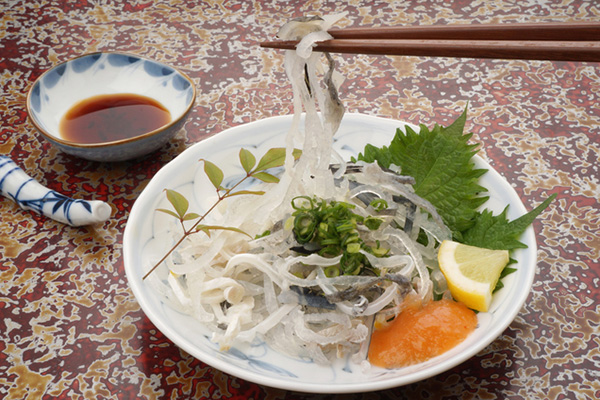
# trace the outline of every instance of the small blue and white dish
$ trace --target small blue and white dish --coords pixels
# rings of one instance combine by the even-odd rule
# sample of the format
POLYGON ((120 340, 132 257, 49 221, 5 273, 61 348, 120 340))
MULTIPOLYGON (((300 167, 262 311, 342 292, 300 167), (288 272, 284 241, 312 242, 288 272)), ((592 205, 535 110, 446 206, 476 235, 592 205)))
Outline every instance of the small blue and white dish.
POLYGON ((55 66, 40 76, 30 89, 27 98, 27 111, 32 123, 44 138, 68 154, 95 161, 121 161, 136 158, 156 150, 162 146, 181 129, 194 104, 196 96, 196 89, 192 80, 183 73, 168 65, 132 54, 112 52, 99 52, 81 56, 55 66), (170 113, 170 121, 161 127, 137 136, 100 143, 81 143, 66 139, 59 129, 62 117, 76 104, 94 96, 128 94, 146 97, 158 102, 170 113))

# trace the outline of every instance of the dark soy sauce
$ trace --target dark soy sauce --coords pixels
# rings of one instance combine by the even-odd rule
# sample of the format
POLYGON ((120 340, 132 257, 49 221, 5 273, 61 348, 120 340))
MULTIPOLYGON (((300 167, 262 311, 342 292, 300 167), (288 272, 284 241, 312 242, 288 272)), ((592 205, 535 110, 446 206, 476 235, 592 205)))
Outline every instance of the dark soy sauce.
POLYGON ((81 101, 69 109, 61 121, 59 128, 62 138, 72 142, 86 144, 111 142, 139 136, 157 129, 171 122, 171 116, 168 110, 161 104, 155 100, 148 97, 135 94, 123 93, 125 94, 112 94, 95 96, 81 101))

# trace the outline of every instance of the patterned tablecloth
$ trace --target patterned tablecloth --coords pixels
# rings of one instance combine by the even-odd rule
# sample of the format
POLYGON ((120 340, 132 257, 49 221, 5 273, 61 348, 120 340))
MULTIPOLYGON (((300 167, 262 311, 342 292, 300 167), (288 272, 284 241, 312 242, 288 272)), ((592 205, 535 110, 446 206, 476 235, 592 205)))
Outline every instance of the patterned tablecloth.
MULTIPOLYGON (((341 26, 600 20, 600 8, 596 0, 549 1, 467 0, 448 2, 432 0, 380 1, 244 1, 134 0, 125 2, 99 1, 0 1, 0 150, 40 182, 69 196, 104 200, 110 204, 114 214, 105 224, 75 229, 23 210, 6 198, 0 198, 0 399, 153 398, 294 399, 335 397, 288 392, 245 381, 216 370, 182 351, 158 331, 140 309, 123 273, 122 236, 132 204, 156 172, 190 145, 230 127, 269 117, 291 113, 291 91, 282 67, 282 52, 260 49, 256 43, 273 37, 278 27, 292 16, 349 11, 341 26), (167 63, 187 73, 195 81, 200 96, 184 129, 162 149, 141 159, 116 163, 96 163, 63 154, 41 138, 27 118, 25 106, 28 89, 45 70, 72 57, 101 50, 128 51, 167 63)), ((432 125, 452 122, 468 104, 468 127, 483 147, 480 153, 511 183, 529 209, 554 192, 559 196, 534 224, 538 245, 538 268, 533 288, 519 315, 500 337, 472 358, 442 374, 408 386, 367 394, 347 394, 339 398, 449 399, 453 398, 494 399, 591 399, 600 397, 599 305, 600 263, 600 65, 592 63, 347 55, 335 57, 346 80, 340 93, 349 111, 432 125)))

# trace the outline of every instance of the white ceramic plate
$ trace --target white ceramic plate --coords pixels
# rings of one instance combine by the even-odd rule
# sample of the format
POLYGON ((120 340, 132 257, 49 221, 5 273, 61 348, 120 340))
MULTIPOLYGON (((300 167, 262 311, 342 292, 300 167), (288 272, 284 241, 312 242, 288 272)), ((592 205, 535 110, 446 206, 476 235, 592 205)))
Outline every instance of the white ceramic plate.
MULTIPOLYGON (((521 239, 529 248, 514 252, 518 270, 504 279, 505 287, 495 294, 490 313, 478 313, 478 327, 463 343, 444 354, 421 364, 393 370, 374 368, 365 374, 358 366, 342 360, 331 366, 320 366, 305 360, 292 359, 276 352, 264 344, 233 349, 224 353, 208 339, 208 332, 199 322, 170 308, 142 277, 158 256, 170 243, 164 243, 164 230, 166 214, 154 211, 162 206, 168 208, 164 193, 165 188, 178 190, 190 198, 190 210, 201 210, 206 208, 206 197, 213 195, 214 189, 204 176, 203 165, 197 160, 205 158, 215 163, 223 169, 227 177, 242 172, 238 159, 239 148, 246 147, 259 157, 270 147, 284 147, 284 139, 291 122, 291 116, 271 118, 232 128, 192 146, 158 172, 141 194, 131 212, 124 234, 124 264, 129 283, 142 309, 160 331, 188 353, 217 369, 246 380, 273 387, 290 390, 317 393, 351 393, 379 390, 409 384, 441 373, 470 358, 496 339, 513 320, 521 308, 531 288, 536 266, 536 247, 533 229, 529 227, 521 239)), ((336 137, 334 147, 347 159, 363 150, 366 142, 380 146, 389 144, 397 128, 403 128, 406 124, 398 121, 356 114, 346 114, 336 137)), ((489 169, 481 180, 481 184, 489 189, 490 199, 484 206, 498 213, 509 203, 508 218, 512 220, 524 214, 526 210, 513 188, 483 160, 476 156, 476 167, 489 169)))

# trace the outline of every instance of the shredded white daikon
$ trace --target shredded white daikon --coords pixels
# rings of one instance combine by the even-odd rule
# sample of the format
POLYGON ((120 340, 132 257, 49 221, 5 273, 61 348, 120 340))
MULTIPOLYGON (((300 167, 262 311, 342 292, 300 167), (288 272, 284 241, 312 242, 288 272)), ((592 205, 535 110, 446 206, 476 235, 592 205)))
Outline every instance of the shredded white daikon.
POLYGON ((431 204, 415 195, 409 181, 373 165, 359 164, 356 171, 348 169, 332 147, 332 140, 345 111, 336 93, 340 81, 334 71, 334 61, 330 56, 312 51, 315 41, 329 39, 327 29, 344 15, 322 18, 313 17, 294 21, 281 28, 279 36, 285 39, 301 39, 297 51, 287 51, 285 58, 285 68, 292 83, 295 113, 286 141, 286 164, 278 184, 270 187, 263 196, 235 196, 219 209, 218 225, 238 227, 253 236, 270 229, 269 235, 253 240, 236 232, 217 230, 209 235, 190 235, 165 262, 170 272, 166 279, 151 276, 151 283, 172 305, 202 321, 213 333, 212 339, 223 349, 261 339, 278 351, 297 357, 308 357, 320 363, 327 363, 338 357, 353 356, 354 361, 361 362, 365 356, 365 344, 369 339, 374 318, 386 320, 400 312, 404 297, 412 292, 426 301, 432 298, 435 289, 445 290, 444 281, 436 274, 436 284, 431 280, 429 269, 437 271, 436 253, 433 244, 449 238, 450 233, 431 204), (360 234, 365 243, 375 244, 389 251, 384 257, 361 250, 370 267, 371 274, 332 276, 327 270, 340 264, 341 256, 298 253, 299 245, 290 225, 292 198, 307 196, 353 204, 355 213, 365 218, 374 216, 382 222, 377 230, 361 229, 360 234), (371 199, 384 199, 388 206, 384 213, 371 206, 371 199), (293 147, 301 147, 304 153, 294 165, 293 147), (428 236, 428 246, 416 242, 419 231, 428 236))

